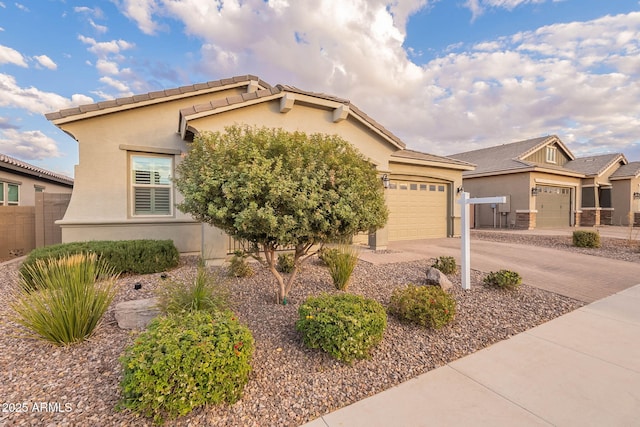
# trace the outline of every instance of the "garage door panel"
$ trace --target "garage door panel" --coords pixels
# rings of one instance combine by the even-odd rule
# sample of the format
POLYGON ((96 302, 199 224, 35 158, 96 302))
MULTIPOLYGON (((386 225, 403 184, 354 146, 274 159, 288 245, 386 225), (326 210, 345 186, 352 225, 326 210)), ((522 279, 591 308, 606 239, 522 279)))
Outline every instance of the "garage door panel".
POLYGON ((440 237, 447 237, 447 188, 446 184, 427 182, 410 182, 408 183, 393 183, 387 191, 387 202, 390 212, 388 226, 389 240, 407 240, 440 237))
POLYGON ((536 227, 562 227, 569 226, 571 221, 571 193, 570 188, 565 187, 543 186, 537 186, 536 207, 537 212, 536 221, 536 227))

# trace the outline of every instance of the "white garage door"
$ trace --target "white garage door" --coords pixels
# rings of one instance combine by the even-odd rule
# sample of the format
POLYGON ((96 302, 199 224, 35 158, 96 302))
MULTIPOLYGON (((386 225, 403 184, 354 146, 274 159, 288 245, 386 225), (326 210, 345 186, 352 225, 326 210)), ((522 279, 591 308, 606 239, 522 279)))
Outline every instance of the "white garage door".
POLYGON ((448 231, 447 225, 448 221, 447 215, 448 185, 443 183, 423 182, 404 182, 392 181, 387 191, 387 203, 390 212, 388 224, 388 237, 390 241, 406 240, 430 238, 447 237, 448 231))

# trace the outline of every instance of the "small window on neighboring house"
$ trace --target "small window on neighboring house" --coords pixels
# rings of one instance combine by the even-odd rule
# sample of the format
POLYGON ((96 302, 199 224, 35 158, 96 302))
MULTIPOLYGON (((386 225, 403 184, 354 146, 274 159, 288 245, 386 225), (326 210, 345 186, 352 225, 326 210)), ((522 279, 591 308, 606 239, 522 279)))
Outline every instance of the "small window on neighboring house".
POLYGON ((557 161, 556 159, 557 153, 557 148, 555 147, 546 147, 546 161, 550 163, 554 163, 554 165, 557 161))
POLYGON ((440 185, 439 187, 438 185, 438 190, 439 192, 443 192, 445 191, 445 187, 444 185, 440 185))
POLYGON ((3 182, 0 181, 0 206, 14 206, 19 204, 19 184, 3 182))
POLYGON ((416 190, 416 192, 418 188, 417 184, 413 183, 411 183, 410 186, 410 190, 416 190))
POLYGON ((165 216, 172 215, 173 211, 172 187, 171 178, 173 171, 173 158, 165 156, 137 155, 131 155, 132 214, 136 216, 165 216))
POLYGON ((420 191, 427 191, 427 184, 420 184, 420 191))
POLYGON ((430 185, 429 187, 429 191, 436 191, 436 186, 434 185, 430 185))
POLYGON ((37 193, 44 192, 45 190, 45 188, 40 186, 36 186, 38 185, 34 186, 36 194, 37 193))

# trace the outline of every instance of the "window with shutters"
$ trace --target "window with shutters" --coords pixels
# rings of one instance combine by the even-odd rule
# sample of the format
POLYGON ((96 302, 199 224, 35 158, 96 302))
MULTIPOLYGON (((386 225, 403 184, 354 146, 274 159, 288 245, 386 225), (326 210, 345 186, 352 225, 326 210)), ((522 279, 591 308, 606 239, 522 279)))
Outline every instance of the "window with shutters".
POLYGON ((130 156, 131 174, 131 208, 133 216, 169 216, 173 214, 173 200, 171 179, 173 171, 173 158, 165 156, 137 155, 130 156))

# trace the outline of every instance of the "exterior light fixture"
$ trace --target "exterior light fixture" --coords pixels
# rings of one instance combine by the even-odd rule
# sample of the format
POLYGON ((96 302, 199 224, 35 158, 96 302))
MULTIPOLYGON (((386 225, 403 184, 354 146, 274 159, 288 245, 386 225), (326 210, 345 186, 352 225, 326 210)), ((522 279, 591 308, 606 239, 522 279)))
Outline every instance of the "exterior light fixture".
POLYGON ((390 182, 389 178, 387 174, 384 174, 381 179, 382 179, 383 187, 386 189, 390 188, 389 187, 389 182, 390 182))
POLYGON ((463 192, 464 190, 465 189, 461 186, 459 186, 456 190, 457 194, 459 194, 463 192))
POLYGON ((634 192, 633 195, 633 199, 637 200, 640 199, 640 192, 634 192))
POLYGON ((533 196, 537 196, 538 194, 538 188, 536 187, 532 187, 531 191, 531 195, 533 196))

